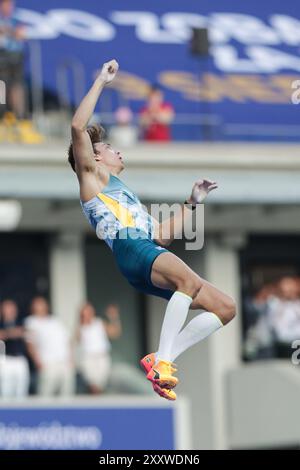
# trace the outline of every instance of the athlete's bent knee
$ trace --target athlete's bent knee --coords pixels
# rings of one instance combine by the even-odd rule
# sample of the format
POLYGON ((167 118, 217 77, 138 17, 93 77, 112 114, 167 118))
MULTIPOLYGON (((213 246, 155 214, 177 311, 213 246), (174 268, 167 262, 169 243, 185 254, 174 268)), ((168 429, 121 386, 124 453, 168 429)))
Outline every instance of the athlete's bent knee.
POLYGON ((201 279, 195 276, 196 277, 191 277, 178 282, 177 289, 182 292, 188 295, 193 299, 197 296, 202 286, 202 284, 201 279))
POLYGON ((222 322, 224 325, 231 321, 236 315, 236 304, 234 300, 230 297, 229 296, 225 296, 222 302, 221 317, 222 322))

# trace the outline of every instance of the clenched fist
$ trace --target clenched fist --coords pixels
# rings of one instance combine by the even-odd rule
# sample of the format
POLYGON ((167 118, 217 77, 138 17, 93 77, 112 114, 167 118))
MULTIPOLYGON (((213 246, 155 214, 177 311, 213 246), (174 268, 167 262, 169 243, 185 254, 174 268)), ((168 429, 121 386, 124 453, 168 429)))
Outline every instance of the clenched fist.
POLYGON ((217 183, 216 182, 205 179, 200 179, 194 184, 191 195, 188 201, 190 203, 194 205, 201 203, 202 203, 208 194, 210 192, 218 187, 217 183))
POLYGON ((104 63, 101 71, 99 75, 99 79, 103 81, 106 84, 110 83, 115 77, 119 68, 119 63, 115 60, 111 60, 110 62, 104 63))

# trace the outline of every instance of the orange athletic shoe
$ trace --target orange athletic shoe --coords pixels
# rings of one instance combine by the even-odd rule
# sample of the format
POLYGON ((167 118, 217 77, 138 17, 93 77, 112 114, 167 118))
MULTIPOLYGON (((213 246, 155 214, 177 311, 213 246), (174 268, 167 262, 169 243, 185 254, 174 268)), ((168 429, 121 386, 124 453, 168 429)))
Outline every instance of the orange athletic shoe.
MULTIPOLYGON (((162 388, 157 384, 154 382, 152 382, 153 390, 160 396, 166 399, 171 401, 175 401, 177 397, 175 392, 172 390, 166 388, 162 388)), ((155 355, 154 353, 150 353, 140 360, 140 364, 146 374, 147 375, 150 371, 152 367, 155 363, 155 355)))
POLYGON ((147 375, 155 363, 155 354, 153 353, 151 353, 147 355, 140 360, 140 364, 146 374, 147 375))
POLYGON ((162 388, 173 389, 178 383, 178 379, 172 375, 177 369, 175 368, 173 363, 169 361, 165 361, 161 360, 154 364, 150 370, 147 375, 147 379, 157 384, 162 388))

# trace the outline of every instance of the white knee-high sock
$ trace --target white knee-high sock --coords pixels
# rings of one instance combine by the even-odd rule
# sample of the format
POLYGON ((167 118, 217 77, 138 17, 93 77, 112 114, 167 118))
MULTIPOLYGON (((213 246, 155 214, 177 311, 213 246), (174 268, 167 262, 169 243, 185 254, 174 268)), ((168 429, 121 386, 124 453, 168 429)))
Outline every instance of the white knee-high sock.
POLYGON ((170 361, 174 342, 180 331, 186 319, 192 299, 192 298, 185 294, 178 291, 176 291, 172 296, 169 301, 167 307, 161 331, 159 346, 158 351, 156 355, 156 360, 163 360, 170 361))
POLYGON ((223 326, 221 321, 218 316, 213 313, 209 312, 203 312, 191 320, 186 326, 178 335, 175 339, 171 353, 170 359, 172 362, 181 354, 190 347, 206 338, 223 326))

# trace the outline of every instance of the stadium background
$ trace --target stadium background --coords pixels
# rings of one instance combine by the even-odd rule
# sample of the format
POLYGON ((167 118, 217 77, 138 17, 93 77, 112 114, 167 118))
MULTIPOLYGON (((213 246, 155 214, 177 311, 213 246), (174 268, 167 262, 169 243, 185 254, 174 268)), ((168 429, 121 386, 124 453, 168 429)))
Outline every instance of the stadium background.
MULTIPOLYGON (((90 84, 97 68, 108 58, 117 57, 122 71, 116 84, 107 90, 97 110, 97 116, 108 128, 114 121, 114 110, 121 105, 128 105, 136 114, 145 102, 147 85, 156 82, 163 87, 167 99, 175 108, 176 118, 172 126, 173 142, 165 145, 140 143, 125 152, 128 170, 124 175, 125 182, 137 192, 144 203, 184 201, 195 177, 206 175, 218 181, 220 189, 209 198, 205 213, 205 245, 203 250, 186 252, 182 242, 175 242, 174 250, 198 272, 237 299, 240 313, 233 324, 186 353, 178 362, 181 381, 179 392, 178 418, 171 415, 173 408, 161 404, 158 399, 118 397, 68 401, 67 406, 97 408, 100 412, 97 424, 105 437, 103 448, 143 446, 140 435, 134 435, 133 415, 137 413, 138 426, 147 426, 147 402, 157 410, 157 419, 150 423, 150 431, 171 409, 159 438, 152 446, 189 446, 196 449, 273 448, 300 446, 298 399, 300 385, 299 370, 289 359, 243 363, 243 295, 258 272, 263 280, 287 265, 289 273, 299 274, 299 262, 299 107, 291 103, 292 83, 300 74, 299 35, 300 7, 291 1, 220 2, 168 1, 150 7, 133 0, 127 5, 120 1, 84 2, 18 0, 18 15, 29 27, 31 39, 26 46, 26 76, 31 98, 33 122, 46 139, 43 144, 33 146, 4 142, 0 146, 0 195, 2 200, 13 199, 23 211, 17 227, 9 229, 5 214, 1 218, 0 297, 13 296, 25 312, 30 299, 36 292, 49 296, 52 309, 70 329, 74 328, 79 304, 88 297, 100 312, 109 301, 117 302, 121 306, 124 335, 113 347, 113 354, 136 366, 138 357, 156 347, 165 304, 161 299, 143 297, 132 290, 118 274, 107 249, 90 231, 80 212, 77 183, 66 163, 66 148, 68 144, 70 113, 90 84), (191 57, 188 45, 192 27, 209 27, 212 52, 208 60, 191 57), (115 440, 113 430, 116 425, 133 434, 131 442, 115 440), (114 416, 114 408, 123 409, 125 418, 117 425, 114 416), (176 444, 172 429, 184 435, 176 444), (128 406, 132 413, 130 419, 126 413, 128 406), (163 434, 172 436, 165 443, 163 434), (111 412, 105 417, 105 406, 111 412)), ((22 412, 12 404, 1 404, 1 429, 10 429, 13 422, 21 427, 40 425, 40 421, 25 416, 29 406, 41 407, 36 398, 30 398, 22 412)), ((43 422, 92 426, 94 421, 50 410, 60 402, 56 400, 51 403, 43 422)), ((100 445, 96 435, 92 437, 93 446, 100 445)))

